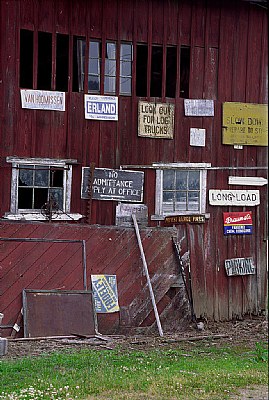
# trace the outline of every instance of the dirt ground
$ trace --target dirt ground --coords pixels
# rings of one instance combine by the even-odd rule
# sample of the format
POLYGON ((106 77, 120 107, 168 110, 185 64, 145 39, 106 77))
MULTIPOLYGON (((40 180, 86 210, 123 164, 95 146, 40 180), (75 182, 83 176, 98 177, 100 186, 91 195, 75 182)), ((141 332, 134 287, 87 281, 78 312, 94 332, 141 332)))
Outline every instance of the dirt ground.
MULTIPOLYGON (((116 347, 124 350, 145 350, 155 348, 153 347, 172 348, 179 347, 187 351, 195 345, 198 341, 203 340, 210 344, 218 347, 223 346, 249 346, 255 350, 255 343, 268 342, 268 320, 264 317, 252 317, 254 318, 244 319, 239 321, 221 322, 203 322, 204 325, 202 330, 197 329, 197 325, 192 323, 189 324, 184 331, 165 332, 162 337, 158 334, 158 330, 153 334, 147 334, 146 329, 141 329, 131 330, 123 335, 114 335, 108 336, 99 334, 94 337, 79 337, 75 336, 71 337, 36 339, 38 338, 8 340, 7 353, 6 355, 1 356, 0 360, 30 356, 37 356, 45 353, 48 354, 55 351, 68 350, 74 350, 84 348, 90 348, 98 350, 105 349, 110 350, 116 347)), ((236 400, 263 400, 268 399, 268 387, 264 386, 241 389, 239 393, 232 395, 231 399, 236 400)))

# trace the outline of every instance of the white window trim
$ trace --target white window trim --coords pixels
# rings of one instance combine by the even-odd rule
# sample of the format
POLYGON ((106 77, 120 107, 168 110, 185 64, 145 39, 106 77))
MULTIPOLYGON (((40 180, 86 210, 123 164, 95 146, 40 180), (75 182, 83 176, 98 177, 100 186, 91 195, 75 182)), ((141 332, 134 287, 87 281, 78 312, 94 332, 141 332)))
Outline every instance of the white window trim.
POLYGON ((161 163, 157 163, 152 165, 159 168, 156 171, 156 180, 155 203, 155 215, 151 216, 151 220, 163 220, 165 216, 176 215, 206 215, 206 201, 207 179, 207 168, 211 167, 211 163, 167 163, 169 164, 161 163), (178 210, 174 212, 164 213, 163 210, 163 169, 170 169, 199 170, 201 179, 200 184, 200 209, 197 211, 182 211, 178 210))
POLYGON ((66 167, 70 168, 64 173, 64 189, 63 196, 64 200, 62 213, 57 214, 52 217, 52 220, 61 221, 68 221, 77 220, 83 217, 80 213, 70 213, 71 199, 72 173, 72 164, 76 164, 78 160, 70 159, 61 159, 39 158, 23 158, 10 156, 5 158, 7 163, 12 163, 11 191, 10 206, 10 212, 4 214, 4 218, 11 220, 32 220, 45 221, 48 219, 39 212, 35 210, 31 211, 18 211, 18 167, 21 165, 40 165, 47 166, 66 167))

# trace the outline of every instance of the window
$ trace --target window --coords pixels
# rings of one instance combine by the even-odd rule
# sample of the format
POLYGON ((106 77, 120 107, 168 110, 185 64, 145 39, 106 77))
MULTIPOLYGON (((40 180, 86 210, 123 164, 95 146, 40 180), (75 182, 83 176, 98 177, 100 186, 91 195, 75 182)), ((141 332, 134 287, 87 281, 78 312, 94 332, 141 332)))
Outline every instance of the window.
POLYGON ((22 29, 20 32, 20 87, 27 89, 52 90, 68 91, 69 69, 69 36, 64 34, 55 34, 39 31, 37 33, 37 52, 34 51, 34 39, 35 33, 34 31, 22 29), (55 43, 56 48, 55 55, 53 55, 53 43, 55 43), (53 75, 55 75, 55 83, 53 80, 53 75))
POLYGON ((133 56, 132 45, 129 43, 123 43, 121 44, 120 53, 120 94, 131 95, 132 83, 132 64, 133 56))
POLYGON ((189 98, 189 86, 190 66, 190 47, 184 46, 186 47, 181 47, 180 64, 180 97, 185 98, 189 98))
POLYGON ((147 79, 148 57, 148 46, 145 44, 138 44, 137 46, 136 61, 136 96, 145 97, 147 96, 147 79))
POLYGON ((64 172, 63 168, 59 168, 59 167, 22 164, 18 166, 18 210, 23 211, 28 209, 35 210, 41 209, 50 199, 55 203, 55 208, 64 209, 63 197, 64 191, 64 172))
POLYGON ((69 61, 69 36, 65 34, 57 34, 56 39, 56 84, 55 89, 58 91, 66 92, 68 91, 68 87, 69 67, 68 69, 69 61))
POLYGON ((5 217, 12 219, 17 216, 15 219, 46 219, 43 212, 50 203, 53 211, 57 211, 55 219, 68 220, 75 219, 74 214, 70 214, 71 187, 72 173, 72 165, 76 160, 39 159, 26 158, 7 157, 7 161, 12 163, 11 201, 10 212, 5 217))
POLYGON ((151 73, 150 92, 150 96, 153 97, 162 97, 162 92, 163 70, 163 48, 160 46, 152 46, 151 67, 151 73))
POLYGON ((158 164, 159 168, 156 172, 156 208, 155 212, 157 216, 176 215, 201 214, 205 213, 206 197, 206 168, 211 164, 186 164, 177 163, 173 164, 158 164), (165 167, 162 170, 161 167, 165 167))
POLYGON ((52 86, 52 34, 45 32, 38 32, 38 58, 37 81, 37 89, 46 90, 51 90, 52 86))
POLYGON ((89 57, 88 78, 88 92, 91 92, 100 93, 100 88, 101 66, 101 43, 97 41, 91 41, 89 47, 89 57))
POLYGON ((177 48, 174 46, 169 46, 171 47, 167 47, 166 58, 166 88, 165 95, 166 97, 175 98, 176 96, 176 86, 177 66, 177 48))
POLYGON ((86 42, 85 38, 81 37, 78 37, 74 36, 73 43, 73 78, 72 91, 75 92, 83 92, 84 90, 85 68, 85 60, 86 42))
POLYGON ((33 47, 34 49, 33 42, 34 38, 33 31, 25 30, 22 29, 20 32, 20 87, 23 88, 33 89, 33 47))
POLYGON ((104 88, 104 93, 107 94, 115 94, 116 90, 116 44, 111 42, 106 42, 105 67, 104 88))

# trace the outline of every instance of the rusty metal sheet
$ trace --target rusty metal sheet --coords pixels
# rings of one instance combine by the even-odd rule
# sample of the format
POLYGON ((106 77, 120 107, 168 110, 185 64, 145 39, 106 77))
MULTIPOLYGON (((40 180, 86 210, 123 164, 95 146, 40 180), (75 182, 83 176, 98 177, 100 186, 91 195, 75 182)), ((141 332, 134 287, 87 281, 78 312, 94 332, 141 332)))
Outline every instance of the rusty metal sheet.
POLYGON ((74 290, 70 291, 56 290, 37 290, 25 289, 23 292, 23 307, 24 329, 24 337, 34 337, 59 336, 76 334, 85 335, 95 335, 97 332, 97 325, 93 299, 91 291, 80 291, 74 290))

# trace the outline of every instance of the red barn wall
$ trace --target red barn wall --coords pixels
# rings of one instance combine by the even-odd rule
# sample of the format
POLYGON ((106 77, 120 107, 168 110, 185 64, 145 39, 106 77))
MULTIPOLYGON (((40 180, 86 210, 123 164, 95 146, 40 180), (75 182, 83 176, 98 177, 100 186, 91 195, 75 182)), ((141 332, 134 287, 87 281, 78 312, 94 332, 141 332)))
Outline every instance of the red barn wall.
MULTIPOLYGON (((247 168, 238 170, 236 174, 266 177, 267 151, 266 147, 246 146, 241 150, 222 144, 222 103, 228 101, 250 103, 267 103, 267 16, 265 8, 243 1, 162 1, 158 0, 140 1, 92 1, 80 0, 73 2, 62 0, 37 1, 31 0, 7 0, 0 3, 0 95, 0 214, 2 218, 9 209, 10 197, 11 165, 5 162, 7 156, 29 157, 72 158, 78 160, 78 165, 73 167, 71 210, 87 216, 87 201, 80 198, 81 167, 95 163, 96 167, 117 168, 122 165, 150 165, 154 162, 210 162, 214 169, 208 171, 208 189, 220 188, 228 190, 228 177, 232 173, 224 167, 247 168), (72 92, 70 75, 69 89, 66 93, 66 111, 61 113, 54 111, 26 110, 21 108, 19 84, 19 29, 27 29, 68 34, 85 36, 87 41, 91 38, 132 41, 135 49, 136 43, 186 45, 191 48, 190 89, 189 98, 214 99, 215 117, 185 117, 183 99, 179 97, 179 88, 176 89, 176 98, 168 100, 175 103, 175 131, 173 140, 141 138, 137 134, 137 113, 139 96, 119 96, 119 118, 117 122, 84 120, 84 93, 72 92), (194 147, 189 145, 189 129, 195 126, 206 129, 206 147, 194 147)), ((210 217, 205 224, 177 226, 178 234, 190 256, 193 292, 196 314, 216 319, 229 319, 251 311, 257 313, 266 307, 266 209, 267 195, 266 186, 260 189, 261 203, 253 209, 254 235, 235 237, 223 237, 222 211, 237 211, 237 208, 206 206, 210 217), (233 281, 227 279, 223 267, 225 258, 252 256, 257 267, 257 276, 234 277, 233 281)), ((91 224, 110 226, 115 224, 115 201, 92 201, 91 224)), ((145 168, 144 203, 148 206, 150 227, 155 228, 158 223, 150 219, 155 207, 155 171, 145 168)), ((15 236, 18 229, 21 237, 32 237, 32 224, 18 225, 2 221, 6 233, 0 236, 15 236)), ((18 271, 8 283, 19 299, 21 286, 17 288, 18 271)), ((14 319, 19 303, 18 298, 16 306, 8 305, 9 321, 14 319)), ((30 280, 24 281, 27 288, 35 278, 36 267, 34 262, 30 280)), ((41 238, 47 235, 42 224, 35 226, 41 238)), ((3 244, 5 257, 15 244, 3 244)), ((60 229, 85 230, 84 226, 65 227, 60 229)), ((133 94, 137 77, 134 64, 133 79, 133 94)), ((103 261, 106 266, 111 262, 109 252, 103 261)), ((80 285, 78 275, 76 283, 72 283, 70 287, 75 288, 80 285)), ((115 269, 105 268, 101 271, 107 273, 115 269)), ((59 227, 55 230, 52 237, 57 237, 59 227)), ((92 236, 90 241, 100 248, 92 236)), ((157 98, 161 102, 166 102, 167 98, 157 98)), ((154 97, 145 101, 156 101, 154 97)))

